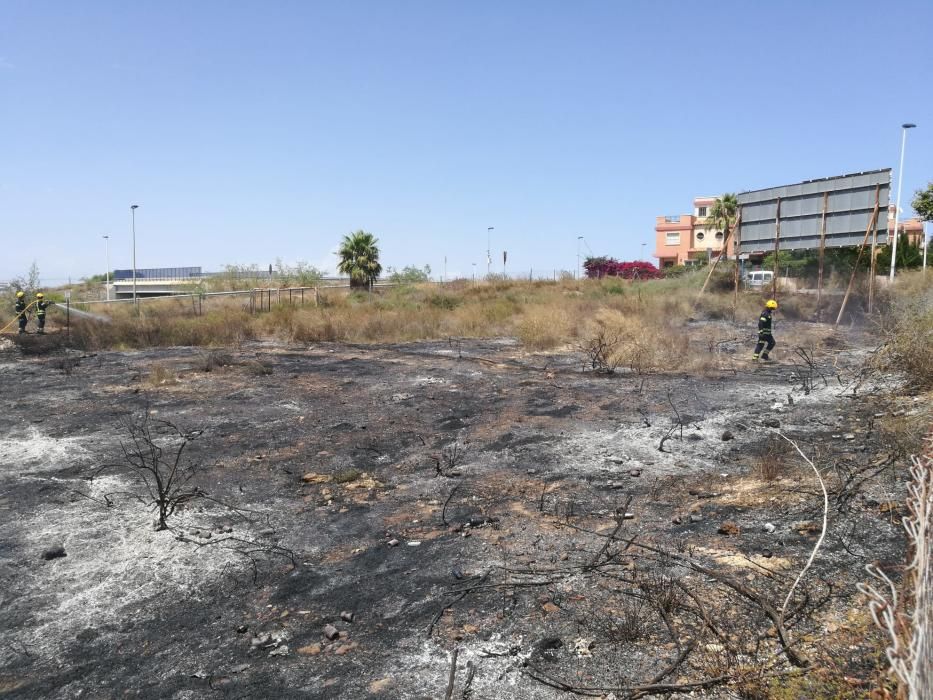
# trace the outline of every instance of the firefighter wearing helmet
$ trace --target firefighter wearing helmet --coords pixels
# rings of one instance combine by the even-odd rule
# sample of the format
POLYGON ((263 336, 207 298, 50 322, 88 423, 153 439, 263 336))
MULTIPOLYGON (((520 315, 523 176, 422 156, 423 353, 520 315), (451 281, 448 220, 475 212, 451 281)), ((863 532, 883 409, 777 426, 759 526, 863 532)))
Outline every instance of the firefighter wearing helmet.
POLYGON ((50 306, 50 302, 46 301, 43 293, 40 292, 36 294, 36 315, 38 330, 38 334, 44 334, 44 329, 46 317, 46 309, 50 306))
POLYGON ((773 326, 772 312, 779 307, 777 301, 773 299, 769 299, 765 304, 765 308, 760 315, 758 322, 758 341, 753 354, 752 360, 769 360, 769 354, 776 344, 772 334, 773 326))
POLYGON ((16 291, 15 311, 19 328, 19 333, 21 334, 26 332, 27 318, 26 312, 27 308, 25 294, 22 290, 16 291))

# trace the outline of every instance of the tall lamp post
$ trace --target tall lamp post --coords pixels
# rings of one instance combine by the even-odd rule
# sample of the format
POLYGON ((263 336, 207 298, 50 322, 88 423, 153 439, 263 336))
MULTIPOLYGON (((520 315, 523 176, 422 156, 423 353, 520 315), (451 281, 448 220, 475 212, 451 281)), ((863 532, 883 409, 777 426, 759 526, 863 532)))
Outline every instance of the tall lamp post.
POLYGON ((494 227, 488 227, 487 230, 487 278, 491 273, 491 231, 494 230, 494 227))
POLYGON ((110 277, 109 270, 110 272, 109 251, 109 235, 104 235, 101 237, 105 240, 106 270, 105 274, 106 276, 106 284, 105 288, 106 296, 107 301, 109 301, 110 293, 110 277))
POLYGON ((581 243, 584 237, 582 235, 577 237, 577 278, 582 280, 581 255, 581 243))
POLYGON ((136 257, 135 226, 135 210, 140 206, 135 204, 130 206, 132 219, 132 250, 133 278, 133 300, 134 306, 138 312, 137 289, 137 280, 136 257))
POLYGON ((895 220, 894 224, 893 241, 891 248, 891 258, 889 279, 893 283, 895 272, 895 266, 898 236, 898 228, 903 180, 904 159, 907 130, 916 127, 916 124, 910 123, 904 123, 902 126, 902 144, 900 158, 900 166, 897 174, 898 182, 897 199, 895 213, 895 220))

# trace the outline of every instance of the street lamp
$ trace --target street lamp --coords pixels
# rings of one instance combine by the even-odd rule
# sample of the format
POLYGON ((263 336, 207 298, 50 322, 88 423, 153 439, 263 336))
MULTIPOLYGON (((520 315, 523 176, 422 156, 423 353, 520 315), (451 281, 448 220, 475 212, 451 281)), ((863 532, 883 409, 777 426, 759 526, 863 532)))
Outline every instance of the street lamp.
POLYGON ((109 235, 104 235, 101 237, 105 240, 106 260, 106 285, 105 289, 107 302, 109 301, 110 291, 110 277, 109 273, 110 269, 109 254, 109 235))
POLYGON ((895 213, 894 231, 893 233, 894 237, 891 249, 891 258, 889 279, 893 283, 895 272, 895 265, 898 235, 898 224, 900 211, 901 197, 901 193, 904 177, 903 178, 904 159, 907 130, 917 126, 912 123, 904 123, 902 126, 902 143, 900 159, 900 166, 897 174, 898 184, 897 199, 895 213))
POLYGON ((642 261, 646 261, 645 254, 646 247, 646 243, 642 242, 641 245, 642 253, 641 255, 642 261))
POLYGON ((582 279, 581 256, 581 243, 584 237, 582 235, 577 237, 577 275, 578 279, 582 279))
POLYGON ((138 312, 137 289, 137 280, 136 257, 135 228, 135 210, 140 206, 135 204, 130 206, 132 219, 132 243, 133 251, 132 255, 133 273, 133 301, 134 305, 138 312))
POLYGON ((491 272, 491 231, 494 230, 494 227, 488 227, 487 230, 487 278, 491 272))

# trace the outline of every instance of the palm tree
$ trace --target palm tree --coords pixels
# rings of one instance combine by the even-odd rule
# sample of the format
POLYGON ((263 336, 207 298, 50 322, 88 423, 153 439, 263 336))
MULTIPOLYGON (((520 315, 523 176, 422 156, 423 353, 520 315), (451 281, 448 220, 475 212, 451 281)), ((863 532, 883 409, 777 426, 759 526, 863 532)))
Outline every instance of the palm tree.
POLYGON ((337 271, 350 276, 351 287, 366 287, 370 289, 383 270, 379 260, 378 240, 370 233, 359 230, 345 236, 342 241, 338 253, 340 260, 337 271))
MULTIPOLYGON (((715 268, 719 261, 725 257, 731 233, 736 224, 739 206, 735 194, 727 193, 716 199, 707 216, 707 224, 718 229, 722 229, 722 248, 719 256, 712 266, 700 291, 700 296, 704 292, 715 268)), ((734 322, 737 304, 738 282, 738 245, 733 245, 736 253, 736 263, 734 271, 734 293, 732 313, 734 322)))
POLYGON ((718 229, 722 229, 723 235, 723 242, 724 250, 728 241, 731 231, 735 224, 738 210, 738 204, 735 194, 727 193, 716 199, 716 200, 710 209, 707 222, 718 229))

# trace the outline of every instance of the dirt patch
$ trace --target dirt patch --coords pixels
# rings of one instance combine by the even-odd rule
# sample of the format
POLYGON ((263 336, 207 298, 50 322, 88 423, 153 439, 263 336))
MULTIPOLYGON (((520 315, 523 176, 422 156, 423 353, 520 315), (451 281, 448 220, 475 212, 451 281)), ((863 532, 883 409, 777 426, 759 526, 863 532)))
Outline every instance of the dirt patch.
POLYGON ((69 373, 48 371, 43 358, 5 356, 0 365, 0 504, 6 524, 0 537, 1 616, 0 687, 5 697, 213 697, 444 697, 454 648, 459 650, 455 697, 564 698, 566 687, 619 689, 653 677, 690 645, 670 679, 693 679, 757 665, 777 673, 792 668, 760 607, 693 565, 711 568, 779 607, 791 579, 808 556, 816 535, 799 524, 821 521, 823 502, 810 475, 793 462, 771 482, 754 472, 753 462, 781 432, 818 459, 832 490, 829 536, 788 622, 803 652, 841 677, 872 678, 876 639, 867 628, 857 641, 832 636, 861 603, 855 588, 863 562, 903 560, 901 527, 879 505, 900 499, 906 457, 878 443, 887 399, 859 370, 865 343, 852 336, 843 355, 821 350, 815 368, 790 361, 694 377, 589 373, 571 352, 526 355, 511 341, 467 341, 366 347, 326 344, 303 347, 248 343, 212 372, 196 371, 202 356, 188 348, 86 356, 69 373), (204 433, 185 458, 200 465, 192 482, 200 493, 171 516, 169 531, 155 532, 142 483, 120 466, 126 416, 144 411, 204 433), (59 544, 67 555, 46 561, 42 552, 59 544), (720 629, 714 619, 726 610, 735 629, 720 629))

